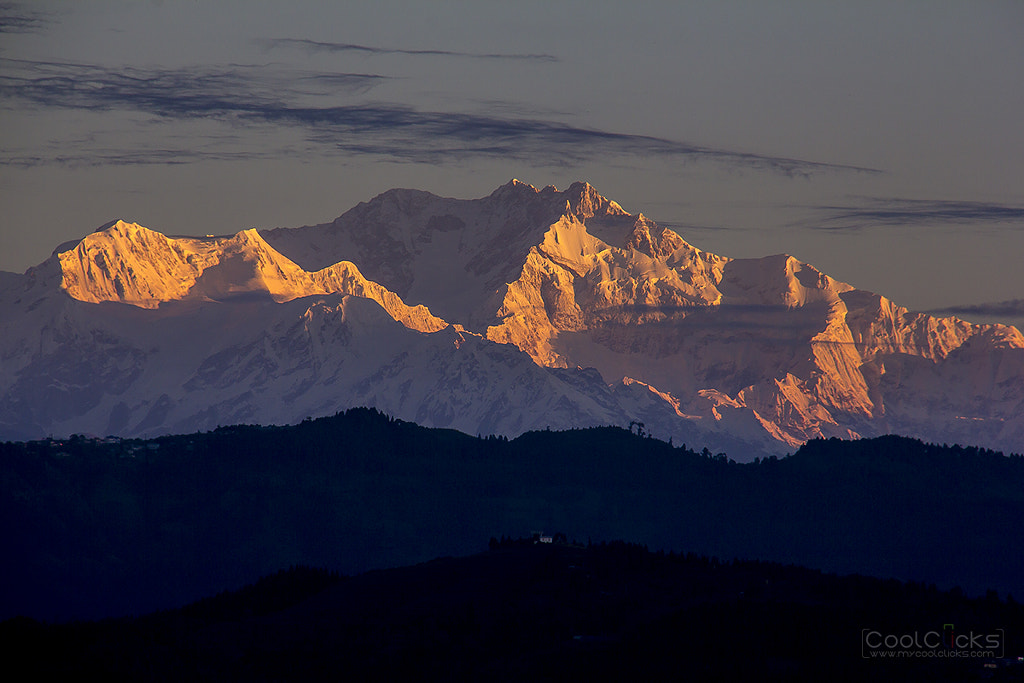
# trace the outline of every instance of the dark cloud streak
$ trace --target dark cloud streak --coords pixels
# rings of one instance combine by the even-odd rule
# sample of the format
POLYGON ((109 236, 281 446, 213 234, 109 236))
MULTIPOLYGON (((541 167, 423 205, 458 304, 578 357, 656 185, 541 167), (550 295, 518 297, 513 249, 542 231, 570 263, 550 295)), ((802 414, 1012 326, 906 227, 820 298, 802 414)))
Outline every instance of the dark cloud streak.
POLYGON ((975 316, 1019 318, 1024 318, 1024 299, 1015 299, 999 302, 993 302, 955 306, 932 310, 927 312, 934 315, 975 316))
POLYGON ((389 48, 346 43, 323 42, 306 39, 282 38, 272 38, 258 41, 268 49, 287 48, 296 48, 311 52, 319 52, 342 53, 346 52, 373 55, 435 56, 493 60, 510 60, 552 62, 560 61, 557 57, 547 54, 476 53, 431 49, 409 49, 389 48))
POLYGON ((48 164, 71 167, 161 165, 171 166, 183 165, 204 161, 247 161, 277 157, 277 153, 252 152, 206 151, 178 148, 145 148, 127 151, 123 150, 92 150, 81 153, 58 153, 51 155, 11 155, 0 157, 0 166, 7 166, 27 168, 48 164))
POLYGON ((20 60, 0 58, 7 73, 0 74, 0 95, 25 100, 41 106, 101 111, 116 109, 136 110, 173 118, 208 115, 228 115, 249 110, 283 108, 285 98, 321 94, 299 90, 296 82, 316 82, 332 85, 337 92, 356 93, 364 92, 388 77, 373 74, 333 73, 295 76, 291 77, 268 75, 265 67, 237 66, 218 68, 142 69, 129 67, 119 70, 88 64, 20 60))
POLYGON ((757 228, 719 225, 696 224, 683 222, 656 220, 657 224, 662 227, 670 229, 683 236, 689 232, 748 232, 757 228))
POLYGON ((173 69, 110 68, 86 64, 0 59, 0 99, 29 103, 38 107, 93 111, 134 111, 178 121, 212 119, 239 126, 267 124, 301 131, 320 153, 362 154, 423 163, 478 157, 527 160, 554 165, 574 163, 599 157, 667 158, 681 160, 712 161, 739 168, 765 170, 790 176, 807 176, 822 172, 846 171, 878 173, 871 169, 698 146, 662 138, 579 127, 546 119, 463 112, 425 111, 401 104, 370 102, 353 103, 352 96, 367 93, 386 77, 372 74, 281 74, 270 67, 244 66, 173 69), (302 84, 323 83, 332 87, 330 93, 302 90, 302 84), (335 103, 341 94, 350 99, 344 104, 335 103))
POLYGON ((917 200, 897 198, 871 198, 861 206, 850 205, 844 206, 830 205, 814 207, 821 216, 813 226, 825 230, 847 231, 876 226, 902 226, 992 223, 1024 223, 1024 207, 994 203, 948 200, 917 200))
POLYGON ((51 23, 53 19, 50 13, 26 8, 23 3, 9 2, 0 2, 0 34, 6 33, 10 34, 19 33, 38 33, 44 30, 47 24, 51 23))

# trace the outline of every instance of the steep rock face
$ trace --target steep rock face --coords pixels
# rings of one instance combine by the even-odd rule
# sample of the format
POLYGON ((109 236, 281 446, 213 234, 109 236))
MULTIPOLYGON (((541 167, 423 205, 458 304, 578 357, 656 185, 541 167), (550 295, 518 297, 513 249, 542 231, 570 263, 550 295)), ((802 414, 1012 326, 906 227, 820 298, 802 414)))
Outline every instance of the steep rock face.
POLYGON ((540 191, 514 180, 487 197, 474 200, 445 199, 416 190, 391 190, 350 210, 330 224, 300 228, 268 230, 262 234, 271 246, 308 270, 318 270, 344 259, 355 263, 368 279, 380 284, 412 304, 424 304, 442 318, 466 324, 499 287, 514 279, 534 243, 537 229, 552 224, 566 207, 566 201, 552 188, 540 191))
POLYGON ((643 422, 654 435, 727 450, 739 457, 789 450, 810 438, 899 432, 935 441, 965 441, 1006 450, 1024 451, 1024 336, 1012 326, 982 325, 910 312, 875 294, 855 289, 788 255, 736 260, 704 252, 642 214, 632 215, 585 183, 539 189, 514 180, 479 200, 452 200, 413 190, 392 190, 355 207, 328 225, 204 238, 175 238, 119 221, 69 246, 26 274, 5 279, 0 297, 0 424, 6 436, 74 431, 152 434, 240 421, 283 422, 365 403, 427 425, 512 435, 529 428, 643 422))
POLYGON ((877 294, 856 290, 843 293, 843 300, 848 305, 847 323, 855 342, 867 361, 877 354, 905 353, 938 361, 942 360, 973 336, 980 335, 994 340, 998 338, 1005 339, 1007 344, 1020 347, 1022 338, 1019 331, 1009 326, 995 325, 977 326, 955 318, 936 318, 925 314, 912 312, 877 294))
POLYGON ((514 179, 488 196, 472 200, 445 199, 418 190, 392 189, 367 202, 361 203, 331 223, 300 228, 271 230, 261 233, 271 246, 308 270, 318 270, 343 259, 354 262, 369 280, 376 281, 408 302, 425 304, 440 317, 479 329, 492 323, 497 309, 494 299, 497 292, 520 276, 529 253, 538 246, 539 237, 564 216, 572 216, 576 221, 630 218, 616 203, 601 196, 587 183, 576 183, 562 193, 550 186, 540 190, 514 179))
POLYGON ((572 274, 558 264, 544 258, 535 250, 530 250, 518 280, 505 286, 500 308, 494 314, 502 323, 485 329, 487 338, 499 343, 512 344, 529 354, 538 364, 550 367, 566 367, 566 363, 552 347, 552 341, 560 330, 579 329, 582 325, 582 312, 576 303, 572 274))
POLYGON ((106 229, 95 232, 84 239, 73 249, 56 255, 63 278, 62 287, 74 298, 85 302, 118 301, 146 308, 155 308, 160 302, 178 299, 187 295, 202 272, 217 261, 218 242, 192 239, 172 240, 162 234, 134 224, 118 221, 106 229))
MULTIPOLYGON (((612 245, 591 234, 576 212, 568 211, 544 233, 540 246, 530 252, 519 278, 506 286, 504 298, 496 316, 501 321, 485 331, 489 339, 519 346, 539 363, 554 367, 595 366, 611 378, 630 377, 673 396, 685 396, 695 390, 713 388, 732 394, 777 439, 792 446, 815 436, 857 434, 839 426, 834 411, 846 417, 871 417, 873 405, 866 382, 859 369, 862 362, 844 320, 847 311, 841 296, 849 287, 786 255, 734 261, 696 250, 673 231, 659 227, 641 215, 635 218, 616 210, 621 245, 612 245)), ((609 215, 597 230, 611 239, 609 215)))

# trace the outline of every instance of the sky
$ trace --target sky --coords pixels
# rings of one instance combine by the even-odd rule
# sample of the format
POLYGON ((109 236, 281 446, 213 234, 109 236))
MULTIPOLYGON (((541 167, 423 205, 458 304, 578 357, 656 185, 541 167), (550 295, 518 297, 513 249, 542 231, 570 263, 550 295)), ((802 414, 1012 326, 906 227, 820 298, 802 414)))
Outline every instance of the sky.
POLYGON ((0 2, 0 270, 20 272, 46 259, 56 246, 120 218, 172 235, 230 234, 246 228, 294 227, 326 222, 389 188, 410 187, 459 198, 483 197, 514 177, 539 187, 585 180, 632 213, 643 213, 703 250, 741 259, 786 252, 847 283, 883 294, 903 306, 981 321, 1024 321, 1024 3, 1018 1, 820 2, 410 2, 379 0, 372 3, 236 0, 95 1, 85 2, 0 2))

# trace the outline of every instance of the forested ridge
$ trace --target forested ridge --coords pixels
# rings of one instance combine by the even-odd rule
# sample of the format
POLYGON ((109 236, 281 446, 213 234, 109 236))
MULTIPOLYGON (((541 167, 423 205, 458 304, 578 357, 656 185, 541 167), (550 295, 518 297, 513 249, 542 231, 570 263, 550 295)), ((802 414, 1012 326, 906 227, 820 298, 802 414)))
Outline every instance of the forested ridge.
POLYGON ((239 426, 145 441, 84 438, 0 444, 0 544, 6 556, 0 618, 18 615, 57 620, 138 614, 181 605, 295 565, 324 567, 347 575, 480 551, 481 539, 559 531, 576 540, 623 538, 657 549, 721 557, 796 563, 827 571, 914 580, 981 596, 988 590, 1024 596, 1024 458, 968 447, 936 445, 894 436, 856 441, 812 441, 789 457, 737 464, 724 455, 654 440, 638 425, 527 434, 513 440, 418 427, 365 408, 286 427, 239 426))
POLYGON ((622 542, 578 543, 492 538, 489 551, 346 578, 321 568, 295 567, 275 573, 241 589, 222 593, 181 608, 138 617, 49 625, 23 618, 0 622, 0 648, 8 665, 46 679, 91 676, 114 680, 578 680, 761 680, 854 681, 1019 680, 1024 673, 1024 607, 991 594, 976 599, 921 583, 835 575, 791 565, 651 551, 642 545, 622 542), (872 657, 873 643, 887 636, 915 642, 932 644, 921 657, 872 657), (942 633, 979 634, 977 650, 991 646, 991 657, 952 657, 942 633))

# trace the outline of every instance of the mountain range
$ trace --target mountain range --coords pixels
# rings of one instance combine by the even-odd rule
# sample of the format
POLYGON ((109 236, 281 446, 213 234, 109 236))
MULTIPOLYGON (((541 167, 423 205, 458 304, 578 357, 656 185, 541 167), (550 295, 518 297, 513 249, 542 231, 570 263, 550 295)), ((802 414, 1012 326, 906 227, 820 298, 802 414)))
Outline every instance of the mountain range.
POLYGON ((330 224, 202 237, 173 237, 121 220, 56 249, 50 258, 22 274, 2 273, 0 292, 0 439, 22 440, 75 433, 145 437, 205 430, 234 423, 284 424, 357 406, 373 406, 400 419, 477 434, 514 436, 530 430, 634 424, 659 438, 728 453, 737 460, 790 452, 812 437, 855 438, 897 433, 934 442, 967 443, 1010 452, 1024 451, 1024 335, 1009 325, 980 325, 908 311, 880 295, 854 288, 787 254, 736 260, 703 251, 641 214, 632 215, 585 183, 539 189, 514 180, 482 198, 462 201, 407 189, 390 190, 349 210, 330 224))

